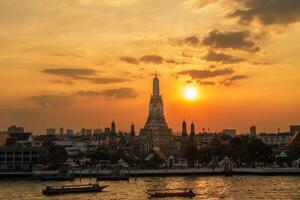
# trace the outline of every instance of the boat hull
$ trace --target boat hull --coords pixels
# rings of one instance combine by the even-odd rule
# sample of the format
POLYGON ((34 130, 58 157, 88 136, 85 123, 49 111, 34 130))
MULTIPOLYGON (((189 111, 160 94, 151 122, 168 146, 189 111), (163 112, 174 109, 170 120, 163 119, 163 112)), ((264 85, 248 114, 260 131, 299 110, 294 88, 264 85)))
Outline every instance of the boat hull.
POLYGON ((43 181, 71 181, 75 179, 73 176, 71 177, 41 177, 40 180, 43 181))
POLYGON ((44 189, 42 193, 45 195, 60 195, 74 193, 87 193, 100 192, 105 188, 109 186, 96 186, 98 187, 94 187, 76 188, 77 187, 71 188, 62 188, 64 187, 57 189, 48 189, 50 190, 44 189))
POLYGON ((196 194, 192 192, 179 192, 175 193, 153 193, 155 194, 147 193, 151 196, 150 197, 154 198, 158 198, 173 197, 185 197, 190 198, 195 197, 196 194))

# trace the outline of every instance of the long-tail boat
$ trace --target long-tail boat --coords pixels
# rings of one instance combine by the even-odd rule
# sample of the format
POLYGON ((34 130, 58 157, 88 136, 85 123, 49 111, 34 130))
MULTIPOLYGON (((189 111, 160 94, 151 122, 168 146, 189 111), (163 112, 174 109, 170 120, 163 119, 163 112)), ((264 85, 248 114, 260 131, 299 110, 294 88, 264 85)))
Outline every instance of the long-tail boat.
POLYGON ((42 191, 43 194, 46 195, 61 195, 71 193, 84 193, 97 192, 101 192, 104 188, 108 187, 107 185, 103 186, 101 186, 98 184, 87 184, 83 185, 75 185, 57 186, 46 186, 42 191))
POLYGON ((176 189, 169 189, 153 190, 149 190, 146 192, 150 197, 157 198, 174 197, 186 197, 191 198, 196 196, 196 195, 192 190, 192 188, 185 188, 179 189, 180 188, 176 189))

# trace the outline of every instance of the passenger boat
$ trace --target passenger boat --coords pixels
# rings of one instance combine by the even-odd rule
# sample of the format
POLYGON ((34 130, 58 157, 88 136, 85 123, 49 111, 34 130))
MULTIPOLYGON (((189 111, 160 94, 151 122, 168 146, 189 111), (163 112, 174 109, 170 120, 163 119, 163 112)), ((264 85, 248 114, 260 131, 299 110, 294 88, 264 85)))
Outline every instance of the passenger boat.
POLYGON ((105 188, 109 186, 105 185, 107 186, 101 186, 98 184, 87 184, 83 185, 76 185, 58 186, 46 186, 42 191, 43 194, 46 195, 61 195, 71 193, 83 193, 98 192, 102 191, 105 188))
POLYGON ((192 188, 185 188, 181 189, 171 189, 153 190, 149 190, 146 192, 150 197, 155 198, 175 197, 184 197, 191 198, 196 196, 196 195, 192 190, 192 188))
POLYGON ((128 181, 129 179, 129 173, 121 173, 120 166, 116 166, 118 165, 114 166, 113 167, 111 171, 112 172, 108 174, 104 174, 98 175, 98 171, 97 174, 97 181, 128 181))
POLYGON ((71 174, 63 174, 59 173, 57 174, 45 174, 38 176, 39 179, 43 181, 49 181, 53 180, 62 181, 70 181, 74 180, 75 176, 71 174))

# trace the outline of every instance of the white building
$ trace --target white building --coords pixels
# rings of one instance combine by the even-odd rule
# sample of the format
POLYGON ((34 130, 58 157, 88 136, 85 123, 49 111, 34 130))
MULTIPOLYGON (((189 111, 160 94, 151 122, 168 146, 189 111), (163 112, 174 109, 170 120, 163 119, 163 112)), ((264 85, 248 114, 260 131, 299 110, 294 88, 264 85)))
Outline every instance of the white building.
POLYGON ((265 144, 270 145, 283 145, 287 144, 289 140, 293 137, 293 134, 289 132, 284 132, 286 133, 271 133, 269 134, 265 133, 261 133, 259 137, 265 144))
POLYGON ((53 143, 54 145, 63 146, 68 153, 68 155, 77 155, 80 153, 86 153, 92 151, 96 151, 99 146, 99 142, 95 140, 93 141, 85 141, 67 140, 56 140, 58 141, 53 141, 53 143))

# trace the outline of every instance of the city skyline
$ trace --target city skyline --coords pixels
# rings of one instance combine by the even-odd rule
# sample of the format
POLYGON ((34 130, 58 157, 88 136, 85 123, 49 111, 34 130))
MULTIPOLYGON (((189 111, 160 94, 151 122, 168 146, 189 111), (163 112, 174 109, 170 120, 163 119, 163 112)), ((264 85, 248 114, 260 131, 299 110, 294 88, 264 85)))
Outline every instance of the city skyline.
POLYGON ((151 87, 150 82, 156 70, 160 78, 166 117, 174 132, 180 131, 182 121, 194 122, 197 130, 208 128, 213 131, 219 131, 225 128, 235 128, 240 132, 248 132, 250 126, 256 125, 258 132, 277 132, 277 129, 288 130, 290 125, 299 123, 300 107, 300 94, 297 89, 300 83, 299 58, 299 3, 290 1, 269 1, 264 4, 257 0, 207 0, 203 1, 191 0, 175 0, 172 4, 155 0, 117 0, 111 1, 81 0, 47 1, 43 3, 33 0, 22 2, 13 0, 9 2, 0 2, 1 22, 0 38, 2 42, 0 60, 0 130, 4 130, 12 124, 25 127, 28 131, 43 133, 47 127, 63 127, 79 130, 83 127, 90 128, 102 128, 108 126, 114 119, 119 130, 129 130, 133 121, 137 130, 143 127, 147 116, 147 108, 151 87), (200 95, 194 100, 190 100, 183 96, 186 87, 194 87, 200 95))
MULTIPOLYGON (((184 130, 178 130, 172 133, 172 127, 168 127, 167 121, 164 116, 163 100, 162 95, 160 91, 160 86, 158 77, 157 72, 155 72, 152 87, 152 92, 150 100, 148 115, 144 128, 141 127, 141 131, 138 131, 137 134, 141 135, 150 133, 148 131, 152 132, 151 129, 158 130, 157 128, 162 129, 159 130, 160 134, 182 134, 184 130)), ((224 127, 220 130, 215 130, 208 127, 198 127, 199 130, 196 130, 194 120, 190 121, 191 128, 189 136, 192 132, 195 134, 202 132, 219 133, 226 130, 234 130, 234 134, 242 134, 244 133, 251 134, 251 130, 254 126, 255 130, 256 135, 256 127, 257 126, 253 125, 249 128, 250 132, 246 131, 247 132, 236 132, 236 128, 232 127, 228 128, 224 127)), ((55 127, 47 127, 45 132, 40 132, 35 134, 46 133, 48 135, 49 130, 51 135, 56 134, 66 134, 64 127, 60 126, 59 128, 55 127), (60 132, 56 132, 57 129, 60 132)), ((103 127, 98 127, 94 128, 88 127, 81 127, 79 131, 75 131, 74 133, 80 133, 85 134, 81 131, 89 130, 91 131, 100 130, 104 131, 106 128, 110 127, 106 125, 103 127)), ((127 130, 117 129, 115 120, 111 120, 114 127, 114 132, 118 132, 118 131, 130 133, 132 130, 132 125, 135 129, 134 122, 130 123, 130 128, 127 130)), ((198 94, 191 94, 185 90, 183 94, 187 100, 198 100, 198 94)), ((21 126, 19 127, 14 124, 10 127, 21 128, 24 132, 25 128, 21 126)), ((186 88, 189 90, 196 90, 196 88, 190 86, 186 88)), ((68 130, 73 132, 72 127, 67 127, 66 132, 68 130)), ((183 119, 182 123, 184 123, 186 128, 186 124, 187 120, 183 119)), ((289 126, 291 131, 292 126, 300 126, 294 124, 289 126)), ((278 127, 277 132, 279 133, 281 131, 278 127)), ((289 130, 283 130, 283 132, 286 131, 288 132, 289 130)), ((184 133, 187 133, 186 129, 184 133)), ((264 131, 259 133, 265 133, 264 131)), ((31 130, 33 133, 35 131, 31 130)))

